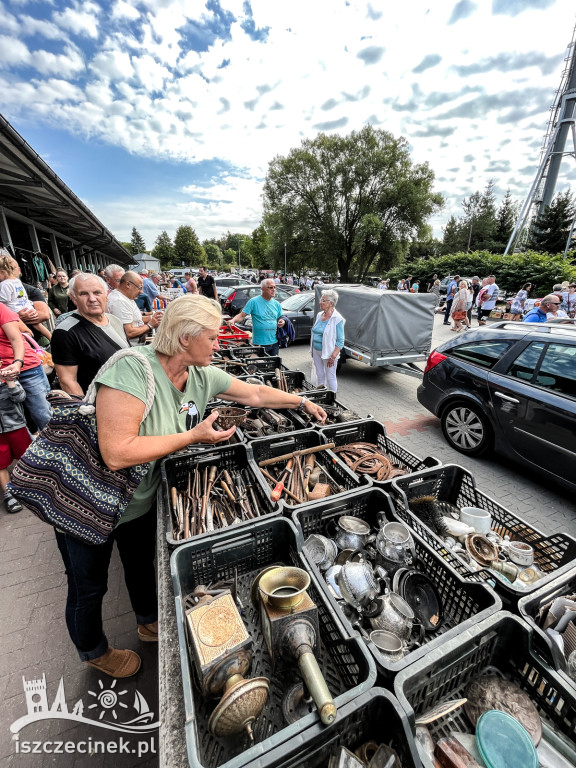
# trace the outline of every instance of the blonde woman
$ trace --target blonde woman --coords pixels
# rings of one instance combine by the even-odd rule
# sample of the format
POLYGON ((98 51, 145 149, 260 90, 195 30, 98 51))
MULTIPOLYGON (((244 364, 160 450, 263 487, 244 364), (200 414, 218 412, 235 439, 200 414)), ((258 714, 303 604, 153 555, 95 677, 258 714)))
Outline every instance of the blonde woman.
POLYGON ((103 461, 113 470, 150 462, 150 468, 109 539, 104 544, 93 546, 56 530, 57 543, 65 565, 68 582, 66 618, 69 633, 82 661, 111 677, 122 678, 135 674, 141 666, 140 656, 132 649, 117 649, 109 646, 102 622, 102 601, 107 587, 108 569, 114 541, 119 549, 139 640, 148 643, 158 642, 157 604, 154 561, 156 536, 156 494, 160 481, 160 462, 166 455, 198 443, 218 444, 228 439, 236 429, 218 431, 213 428, 218 412, 214 409, 206 419, 203 414, 208 400, 213 397, 257 408, 299 408, 321 422, 326 420, 325 410, 304 396, 286 393, 270 387, 247 384, 210 365, 213 353, 219 349, 218 332, 222 321, 220 303, 203 296, 187 294, 170 302, 151 345, 142 347, 138 354, 147 358, 154 376, 155 396, 149 415, 143 420, 147 391, 144 362, 138 357, 124 357, 95 379, 99 386, 96 402, 96 416, 99 445, 103 461))
POLYGON ((467 316, 469 298, 468 283, 463 279, 458 285, 458 289, 454 296, 451 309, 451 315, 454 325, 450 330, 458 332, 463 331, 462 320, 468 329, 471 326, 467 316))

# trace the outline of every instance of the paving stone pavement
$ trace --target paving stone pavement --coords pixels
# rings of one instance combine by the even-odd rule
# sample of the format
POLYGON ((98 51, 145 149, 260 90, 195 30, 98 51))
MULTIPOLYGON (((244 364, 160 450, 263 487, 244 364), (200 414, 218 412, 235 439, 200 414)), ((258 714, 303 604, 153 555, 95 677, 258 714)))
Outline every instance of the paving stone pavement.
MULTIPOLYGON (((159 756, 149 753, 140 757, 136 754, 18 754, 9 726, 28 712, 22 679, 39 680, 45 674, 48 705, 53 702, 62 677, 69 711, 81 697, 85 707, 98 702, 98 694, 110 689, 110 681, 80 662, 67 635, 64 618, 65 594, 65 575, 52 531, 27 511, 14 515, 7 515, 0 506, 0 738, 0 768, 74 768, 110 766, 117 768, 156 768, 159 756)), ((567 493, 500 456, 475 459, 465 457, 449 448, 442 437, 438 422, 416 400, 417 380, 407 376, 370 368, 358 362, 349 362, 340 372, 338 399, 364 416, 370 414, 385 423, 388 436, 419 457, 434 456, 443 462, 460 464, 473 473, 479 488, 507 508, 549 533, 562 531, 576 536, 576 505, 567 493)), ((135 622, 121 574, 121 565, 115 552, 110 570, 109 589, 104 605, 105 628, 112 646, 133 648, 141 654, 144 664, 136 676, 115 686, 118 701, 132 707, 136 689, 145 698, 151 710, 158 714, 157 652, 153 645, 140 643, 136 636, 135 622)), ((20 733, 20 741, 62 740, 78 743, 86 740, 92 744, 100 740, 120 744, 120 736, 113 732, 64 720, 51 719, 26 726, 20 733)), ((307 344, 298 343, 281 353, 286 366, 310 372, 310 359, 307 344)), ((434 339, 435 345, 450 336, 437 315, 434 339)), ((157 738, 145 740, 149 748, 157 748, 157 738)), ((136 738, 121 734, 131 741, 129 748, 136 748, 136 738)), ((118 705, 118 720, 127 720, 118 705)))
POLYGON ((14 515, 7 514, 1 509, 0 514, 0 725, 0 768, 43 768, 50 765, 59 768, 101 767, 113 765, 118 768, 156 768, 159 759, 152 752, 158 745, 157 734, 136 736, 63 719, 50 719, 29 724, 20 731, 18 741, 11 735, 10 725, 28 712, 23 680, 45 680, 47 705, 52 708, 62 678, 68 712, 81 698, 87 718, 97 720, 102 712, 112 721, 115 715, 122 723, 138 714, 133 707, 138 690, 154 713, 158 715, 157 650, 153 645, 139 642, 136 635, 136 625, 123 580, 121 564, 116 552, 112 560, 103 614, 106 634, 112 646, 136 649, 142 657, 142 668, 135 677, 111 685, 112 680, 81 662, 68 637, 64 617, 66 589, 64 569, 52 530, 27 510, 14 515), (41 749, 57 750, 59 741, 76 744, 88 753, 23 754, 24 742, 38 742, 41 749), (127 752, 139 748, 142 754, 127 752), (115 754, 111 749, 122 750, 115 754))
MULTIPOLYGON (((348 407, 352 408, 362 417, 370 415, 384 423, 388 436, 419 457, 434 456, 444 464, 458 464, 472 473, 480 490, 508 509, 549 534, 563 532, 576 537, 576 501, 567 491, 503 456, 495 455, 479 458, 466 457, 449 447, 442 435, 439 420, 419 404, 415 394, 420 380, 409 376, 369 367, 359 362, 349 360, 339 373, 337 399, 348 407)), ((302 370, 309 376, 311 363, 308 344, 300 341, 281 353, 285 365, 302 370)), ((433 336, 433 348, 451 337, 450 329, 442 325, 442 315, 436 315, 433 336)))

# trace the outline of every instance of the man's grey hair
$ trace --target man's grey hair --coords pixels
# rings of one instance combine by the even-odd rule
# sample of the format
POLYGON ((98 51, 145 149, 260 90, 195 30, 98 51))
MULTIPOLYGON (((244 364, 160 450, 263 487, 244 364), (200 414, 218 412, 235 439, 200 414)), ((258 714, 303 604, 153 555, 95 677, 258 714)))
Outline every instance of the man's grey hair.
POLYGON ((105 266, 104 271, 105 275, 110 278, 113 278, 115 273, 120 272, 124 275, 125 271, 124 268, 119 265, 115 264, 105 266))
POLYGON ((339 297, 337 292, 332 289, 321 292, 321 298, 325 299, 331 302, 335 307, 339 297))
POLYGON ((98 280, 100 284, 104 291, 108 291, 108 287, 104 280, 100 276, 90 273, 86 273, 80 272, 80 273, 72 277, 69 282, 69 293, 74 297, 76 296, 75 287, 77 284, 79 289, 82 283, 90 279, 98 280))
POLYGON ((273 278, 265 278, 261 281, 260 286, 262 288, 264 288, 266 283, 271 282, 275 287, 276 285, 276 284, 273 278))

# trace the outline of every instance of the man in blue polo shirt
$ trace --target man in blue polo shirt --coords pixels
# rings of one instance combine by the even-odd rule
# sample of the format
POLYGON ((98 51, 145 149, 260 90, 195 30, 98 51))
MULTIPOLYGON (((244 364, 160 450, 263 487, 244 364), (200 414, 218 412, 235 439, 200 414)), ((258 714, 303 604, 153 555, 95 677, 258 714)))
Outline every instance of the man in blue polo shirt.
POLYGON ((531 323, 542 323, 546 322, 548 312, 553 311, 554 305, 558 306, 562 303, 560 298, 554 294, 551 294, 544 297, 541 301, 539 307, 535 307, 527 313, 523 320, 524 323, 528 322, 531 323))
POLYGON ((284 326, 284 321, 280 319, 282 315, 282 308, 280 304, 275 298, 276 286, 273 279, 268 278, 261 281, 261 296, 252 297, 245 305, 243 310, 229 321, 233 324, 240 322, 248 315, 252 315, 253 339, 254 344, 263 346, 268 355, 278 355, 279 345, 276 334, 278 327, 284 326))

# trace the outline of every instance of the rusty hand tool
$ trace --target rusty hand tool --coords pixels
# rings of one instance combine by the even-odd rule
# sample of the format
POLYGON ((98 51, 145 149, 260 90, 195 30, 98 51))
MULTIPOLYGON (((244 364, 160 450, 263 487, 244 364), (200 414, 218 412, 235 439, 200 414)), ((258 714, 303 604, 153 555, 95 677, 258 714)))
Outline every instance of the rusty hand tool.
MULTIPOLYGON (((293 494, 292 491, 286 487, 284 487, 284 493, 298 503, 302 503, 302 499, 293 494)), ((262 473, 269 481, 275 485, 277 481, 267 470, 261 469, 262 473)))
POLYGON ((212 510, 210 502, 210 494, 216 477, 217 471, 216 465, 211 465, 208 473, 205 494, 205 509, 206 531, 213 531, 213 519, 212 510))
POLYGON ((272 491, 271 496, 271 500, 275 502, 279 500, 283 490, 286 479, 291 474, 294 461, 292 458, 287 463, 283 473, 279 481, 275 487, 272 491))
POLYGON ((334 448, 336 443, 328 443, 327 445, 315 446, 309 448, 293 451, 293 452, 259 462, 258 467, 264 467, 301 456, 315 453, 334 448))

